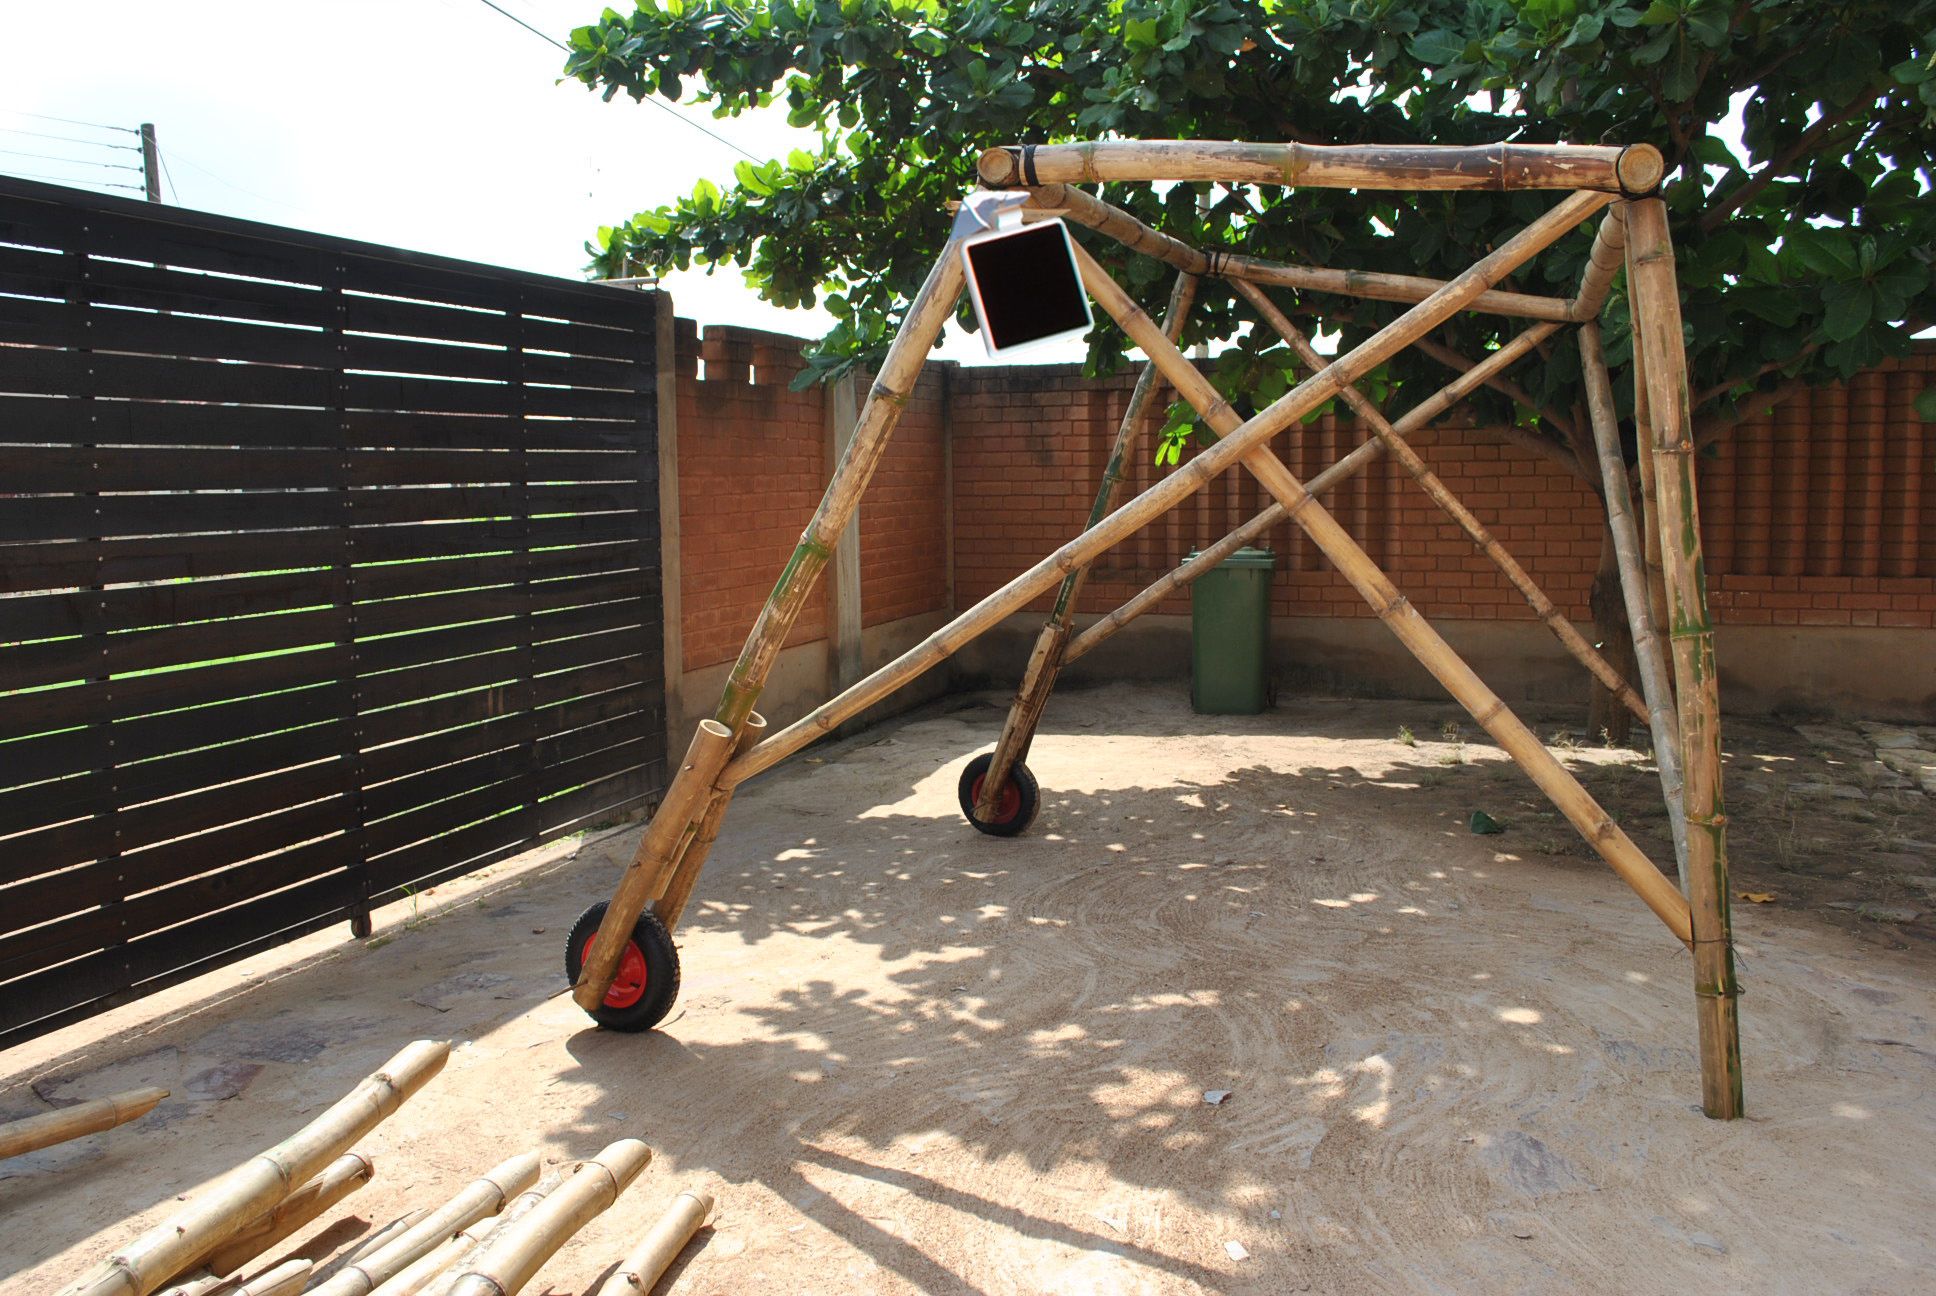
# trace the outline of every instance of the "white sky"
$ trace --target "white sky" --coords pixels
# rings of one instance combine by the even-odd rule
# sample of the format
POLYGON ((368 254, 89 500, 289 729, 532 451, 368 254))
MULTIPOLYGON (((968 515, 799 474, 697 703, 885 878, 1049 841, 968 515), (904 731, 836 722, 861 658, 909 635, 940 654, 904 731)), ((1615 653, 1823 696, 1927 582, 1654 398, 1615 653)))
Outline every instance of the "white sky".
MULTIPOLYGON (((23 134, 33 132, 127 145, 136 137, 37 120, 24 112, 129 127, 152 120, 174 189, 163 196, 186 207, 544 273, 580 278, 594 229, 689 192, 701 176, 728 184, 738 154, 656 108, 621 97, 608 104, 576 82, 556 84, 564 55, 477 0, 331 0, 305 5, 217 0, 102 0, 77 8, 41 0, 0 0, 0 151, 0 172, 139 184, 139 174, 21 155, 33 152, 138 165, 138 154, 23 134)), ((666 283, 681 313, 707 324, 727 322, 816 337, 832 323, 824 313, 780 310, 759 300, 734 268, 669 275, 666 283)), ((814 138, 786 126, 781 109, 717 122, 703 109, 679 109, 759 157, 781 156, 814 138)), ((558 37, 596 18, 603 0, 497 0, 503 7, 558 37)), ((979 341, 954 333, 941 355, 985 363, 979 341)), ((1080 359, 1079 344, 1030 355, 1035 360, 1080 359)))

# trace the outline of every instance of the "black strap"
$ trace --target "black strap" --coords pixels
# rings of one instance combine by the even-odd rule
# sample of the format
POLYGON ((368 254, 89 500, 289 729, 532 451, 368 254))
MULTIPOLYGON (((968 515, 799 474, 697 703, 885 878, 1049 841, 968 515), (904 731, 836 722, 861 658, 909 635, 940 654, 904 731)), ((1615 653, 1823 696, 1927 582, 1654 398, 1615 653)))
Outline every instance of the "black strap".
POLYGON ((1033 144, 1027 144, 1022 147, 1021 158, 1023 175, 1026 185, 1035 186, 1039 184, 1034 161, 1034 156, 1037 146, 1033 144))

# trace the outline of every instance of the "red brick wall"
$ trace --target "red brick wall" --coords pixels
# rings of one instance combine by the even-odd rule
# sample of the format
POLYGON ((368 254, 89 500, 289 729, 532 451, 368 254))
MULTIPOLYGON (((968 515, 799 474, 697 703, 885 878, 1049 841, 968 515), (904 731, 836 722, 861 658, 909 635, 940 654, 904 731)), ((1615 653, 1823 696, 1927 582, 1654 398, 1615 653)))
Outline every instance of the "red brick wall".
MULTIPOLYGON (((1910 403, 1925 385, 1936 385, 1936 347, 1837 387, 1806 393, 1767 417, 1744 425, 1699 462, 1713 611, 1723 623, 1936 627, 1936 453, 1936 431, 1926 434, 1910 403)), ((1081 529, 1133 379, 1087 380, 1069 367, 958 370, 949 394, 954 436, 958 603, 984 596, 1081 529)), ((1421 455, 1571 617, 1588 620, 1587 596, 1600 551, 1599 505, 1584 484, 1544 461, 1472 430, 1446 430, 1412 438, 1421 455)), ((1383 459, 1325 496, 1325 504, 1427 615, 1459 619, 1531 619, 1524 601, 1395 464, 1383 459)), ((1233 472, 1100 561, 1081 601, 1084 612, 1105 612, 1269 504, 1249 475, 1233 472)), ((1286 523, 1263 542, 1279 556, 1275 611, 1288 616, 1370 616, 1370 610, 1293 525, 1286 523)), ((1278 437, 1272 447, 1306 481, 1363 439, 1349 422, 1328 416, 1278 437)), ((1143 490, 1161 475, 1146 447, 1132 459, 1127 491, 1143 490)), ((1157 610, 1187 613, 1188 595, 1178 595, 1157 610)), ((1151 409, 1164 409, 1171 394, 1160 390, 1151 409)), ((1145 447, 1161 422, 1148 417, 1145 447)))
MULTIPOLYGON (((802 339, 738 328, 707 327, 702 341, 692 320, 677 321, 679 476, 684 670, 733 660, 821 497, 827 477, 827 419, 822 388, 792 393, 788 385, 799 370, 802 339)), ((945 607, 947 586, 945 516, 945 371, 924 373, 861 507, 862 622, 867 626, 945 607)), ((787 641, 790 646, 821 641, 829 632, 825 582, 815 588, 787 641)))
MULTIPOLYGON (((1936 385, 1936 347, 1905 361, 1790 401, 1772 415, 1745 425, 1698 462, 1713 608, 1723 624, 1936 627, 1936 428, 1927 433, 1910 405, 1925 385, 1936 385)), ((861 506, 862 621, 868 626, 947 609, 948 504, 952 503, 955 604, 967 607, 1080 531, 1133 378, 1086 379, 1069 366, 973 368, 928 366, 861 506), (944 497, 952 437, 952 500, 944 497)), ((680 321, 679 438, 685 669, 731 660, 817 503, 826 479, 825 391, 790 392, 800 340, 741 329, 709 328, 702 343, 689 321, 680 321)), ((1468 430, 1419 435, 1419 452, 1568 614, 1582 621, 1600 542, 1597 502, 1583 484, 1539 459, 1468 430)), ((1457 619, 1530 619, 1524 601, 1394 464, 1381 460, 1326 496, 1325 503, 1428 615, 1457 619)), ((1269 504, 1255 482, 1234 472, 1098 562, 1081 610, 1105 612, 1269 504)), ((1295 528, 1285 524, 1265 541, 1280 556, 1274 608, 1280 615, 1369 617, 1370 611, 1295 528)), ((1328 416, 1279 437, 1273 447, 1307 481, 1363 438, 1348 421, 1328 416)), ((810 643, 828 634, 824 586, 810 600, 788 642, 810 643)), ((1161 475, 1148 451, 1160 418, 1149 416, 1144 446, 1131 459, 1127 491, 1144 490, 1161 475)), ((1187 613, 1187 594, 1159 609, 1187 613)))

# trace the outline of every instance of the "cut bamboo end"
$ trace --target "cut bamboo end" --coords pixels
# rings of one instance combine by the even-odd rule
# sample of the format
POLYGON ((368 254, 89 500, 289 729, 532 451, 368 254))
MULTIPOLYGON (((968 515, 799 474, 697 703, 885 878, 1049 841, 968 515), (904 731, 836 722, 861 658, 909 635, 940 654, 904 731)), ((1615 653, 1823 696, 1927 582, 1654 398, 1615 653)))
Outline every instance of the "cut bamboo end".
POLYGON ((119 1126, 142 1117, 170 1095, 168 1090, 156 1086, 126 1091, 51 1112, 0 1125, 0 1159, 16 1156, 119 1126))
POLYGON ((338 1158, 314 1178, 302 1185, 267 1213, 246 1226, 199 1262, 215 1274, 232 1274, 351 1194, 366 1185, 375 1173, 373 1161, 353 1151, 338 1158))
POLYGON ((733 753, 734 731, 717 718, 700 720, 686 755, 641 838, 634 860, 620 879, 584 961, 572 993, 574 1001, 589 1014, 600 1008, 615 976, 621 954, 644 907, 664 892, 695 819, 703 814, 717 777, 733 753))
POLYGON ((450 1289, 452 1296, 515 1296, 553 1254, 584 1225, 611 1206, 651 1160, 651 1151, 641 1140, 624 1139, 607 1146, 594 1158, 581 1164, 571 1177, 541 1200, 528 1214, 498 1230, 467 1271, 460 1275, 450 1289))
POLYGON ((342 1099, 293 1136, 228 1173, 174 1215, 136 1238, 90 1273, 64 1288, 61 1296, 147 1296, 196 1257, 220 1245, 252 1219, 265 1213, 390 1115, 442 1068, 450 1052, 447 1041, 417 1041, 407 1046, 342 1099))
POLYGON ((536 1184, 540 1170, 538 1154, 528 1152, 509 1158, 478 1178, 402 1235, 364 1259, 348 1264, 315 1289, 314 1296, 364 1296, 480 1219, 497 1214, 514 1196, 536 1184))
POLYGON ((620 1263, 618 1268, 597 1291, 596 1296, 644 1296, 653 1289, 672 1262, 706 1222, 714 1203, 711 1193, 681 1192, 648 1232, 620 1263))

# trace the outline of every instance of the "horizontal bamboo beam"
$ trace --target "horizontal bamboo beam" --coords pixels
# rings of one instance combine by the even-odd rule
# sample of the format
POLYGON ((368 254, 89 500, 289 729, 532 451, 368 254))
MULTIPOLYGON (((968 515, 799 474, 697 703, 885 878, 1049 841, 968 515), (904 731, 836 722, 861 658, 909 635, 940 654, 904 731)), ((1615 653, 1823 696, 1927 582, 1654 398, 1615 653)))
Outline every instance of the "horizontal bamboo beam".
MULTIPOLYGON (((1688 902, 1537 737, 1454 651, 1326 509, 1271 452, 1267 443, 1253 441, 1242 450, 1242 461, 1420 662, 1502 747, 1605 861, 1684 944, 1692 941, 1688 902)), ((1075 254, 1090 295, 1156 363, 1177 391, 1226 442, 1239 433, 1243 422, 1214 386, 1168 341, 1130 297, 1079 247, 1075 254)))
POLYGON ((1569 196, 1452 281, 1441 292, 1414 307, 1155 485, 922 641, 919 645, 731 762, 720 776, 721 786, 734 786, 823 736, 840 723, 944 660, 961 646, 1052 587, 1067 574, 1169 510, 1238 462, 1248 451, 1319 408, 1347 384, 1362 380, 1370 371, 1467 306, 1471 300, 1602 208, 1611 197, 1584 191, 1569 196))
MULTIPOLYGON (((1189 559, 1073 638, 1065 655, 1065 662, 1072 662, 1089 652, 1176 591, 1187 586, 1255 538, 1289 518, 1282 505, 1274 504, 1196 557, 1189 559)), ((1541 323, 1526 329, 1473 368, 1402 416, 1394 426, 1403 435, 1423 428, 1482 385, 1490 376, 1505 369, 1561 327, 1554 323, 1541 323)), ((1384 443, 1373 437, 1305 484, 1310 493, 1321 494, 1361 470, 1384 452, 1384 443)))
POLYGON ((167 1089, 151 1087, 121 1092, 40 1115, 0 1124, 0 1159, 16 1156, 119 1126, 142 1117, 170 1095, 167 1089))
POLYGON ((449 1054, 448 1041, 418 1041, 408 1045, 344 1097, 294 1135, 228 1172, 169 1218, 130 1241, 89 1274, 62 1289, 62 1296, 148 1296, 168 1277, 270 1209, 389 1116, 441 1070, 449 1054))
MULTIPOLYGON (((1444 281, 1424 277, 1355 270, 1338 270, 1301 266, 1222 252, 1212 255, 1154 229, 1122 209, 1081 190, 1054 183, 1032 191, 1030 210, 1055 211, 1136 251, 1156 258, 1185 273, 1382 300, 1419 302, 1444 287, 1444 281)), ((1489 290, 1476 296, 1467 309, 1506 316, 1570 322, 1570 302, 1536 295, 1489 290)))
MULTIPOLYGON (((1642 722, 1648 721, 1648 706, 1614 667, 1579 632, 1489 529, 1464 505, 1369 399, 1352 386, 1339 394, 1355 415, 1381 439, 1406 472, 1510 582, 1561 646, 1642 722)), ((1312 370, 1321 368, 1324 360, 1301 331, 1278 309, 1259 286, 1238 282, 1237 289, 1312 370)))
MULTIPOLYGON (((1236 255, 1218 259, 1216 273, 1224 278, 1258 284, 1395 302, 1415 302, 1424 300, 1443 286, 1443 281, 1419 276, 1361 270, 1322 268, 1275 262, 1246 256, 1236 255)), ((1571 322, 1571 304, 1562 298, 1495 290, 1476 297, 1469 309, 1504 316, 1560 322, 1571 322)))
POLYGON ((1660 151, 1647 144, 1625 146, 1496 144, 1473 146, 1419 145, 1402 146, 1155 140, 1104 140, 1065 144, 1000 146, 984 151, 978 161, 978 176, 992 189, 1049 183, 1153 182, 1164 181, 1283 185, 1328 188, 1409 190, 1526 189, 1594 190, 1612 194, 1636 194, 1654 191, 1665 174, 1660 151))

